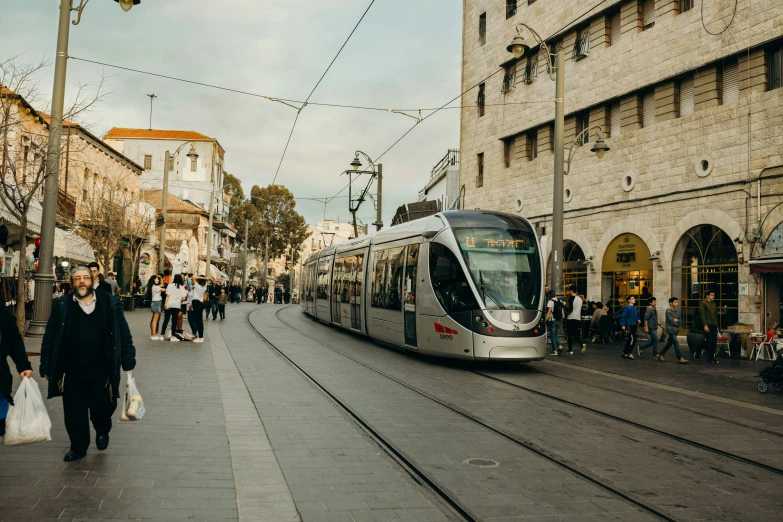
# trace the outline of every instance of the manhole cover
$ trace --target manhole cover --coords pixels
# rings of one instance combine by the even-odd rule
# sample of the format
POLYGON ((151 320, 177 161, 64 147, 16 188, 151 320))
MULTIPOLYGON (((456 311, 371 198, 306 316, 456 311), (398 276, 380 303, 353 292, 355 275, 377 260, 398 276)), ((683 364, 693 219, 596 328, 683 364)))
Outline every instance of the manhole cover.
POLYGON ((463 461, 463 463, 482 468, 491 468, 498 467, 500 463, 497 461, 492 459, 474 458, 463 461))

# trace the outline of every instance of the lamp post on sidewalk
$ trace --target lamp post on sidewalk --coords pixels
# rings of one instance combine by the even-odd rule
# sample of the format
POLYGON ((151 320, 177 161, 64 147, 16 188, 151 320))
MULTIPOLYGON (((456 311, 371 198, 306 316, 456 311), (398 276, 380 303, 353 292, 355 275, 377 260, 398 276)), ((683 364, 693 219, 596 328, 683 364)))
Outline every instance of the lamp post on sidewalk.
MULTIPOLYGON (((564 65, 565 59, 562 49, 556 50, 554 66, 552 55, 543 39, 538 33, 525 23, 518 23, 515 28, 517 34, 507 46, 507 51, 513 54, 515 58, 520 59, 531 50, 521 35, 522 28, 526 27, 545 54, 547 69, 551 80, 555 81, 556 85, 554 131, 553 222, 551 238, 552 250, 552 263, 550 287, 556 291, 562 287, 563 271, 563 233, 564 211, 564 176, 568 173, 565 169, 564 130, 564 65)), ((599 138, 590 150, 596 152, 599 158, 610 148, 599 138)), ((572 144, 568 160, 568 171, 575 151, 572 144)), ((588 134, 586 129, 580 136, 588 134)))
MULTIPOLYGON (((60 7, 51 112, 46 163, 46 174, 44 186, 44 195, 41 224, 41 243, 39 257, 39 269, 35 276, 34 314, 26 333, 31 337, 42 337, 51 311, 53 288, 55 277, 53 271, 53 256, 56 222, 62 125, 68 54, 69 34, 71 22, 71 12, 77 12, 77 19, 71 23, 77 26, 81 20, 82 13, 89 0, 80 0, 78 7, 73 7, 73 0, 60 0, 60 7)), ((141 0, 116 0, 125 12, 139 4, 141 0)))
POLYGON ((168 198, 169 163, 172 162, 171 157, 175 159, 185 145, 190 144, 191 148, 187 155, 191 160, 199 157, 195 149, 194 142, 184 142, 178 147, 172 156, 167 149, 164 156, 163 184, 161 198, 161 219, 159 220, 160 226, 158 274, 164 274, 165 260, 166 226, 168 198))
MULTIPOLYGON (((356 221, 356 214, 360 206, 363 202, 366 196, 373 179, 377 178, 378 181, 376 201, 377 207, 376 222, 372 224, 376 226, 376 230, 380 231, 383 225, 382 220, 382 164, 376 165, 370 157, 365 153, 361 151, 356 151, 355 156, 350 164, 356 172, 362 165, 359 156, 362 155, 369 162, 371 178, 367 185, 360 195, 354 208, 351 197, 352 183, 349 179, 349 210, 352 215, 352 220, 354 233, 354 237, 358 237, 358 229, 356 221)), ((351 171, 347 171, 350 179, 351 171)))

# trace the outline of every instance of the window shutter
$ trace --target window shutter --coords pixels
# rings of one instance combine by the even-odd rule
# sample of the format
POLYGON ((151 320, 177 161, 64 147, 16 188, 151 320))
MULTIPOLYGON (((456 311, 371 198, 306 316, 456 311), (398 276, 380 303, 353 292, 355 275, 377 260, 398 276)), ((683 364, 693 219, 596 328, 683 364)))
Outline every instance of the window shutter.
POLYGON ((611 17, 610 22, 610 45, 615 45, 620 42, 621 34, 621 23, 620 14, 616 13, 611 17))
POLYGON ((654 24, 655 20, 655 0, 645 0, 643 4, 643 24, 644 28, 649 28, 650 24, 654 24))
POLYGON ((723 69, 722 102, 724 104, 735 102, 739 100, 739 79, 738 62, 728 62, 723 69))
POLYGON ((621 112, 619 103, 616 103, 610 106, 610 137, 620 136, 621 126, 621 112))
POLYGON ((653 125, 655 121, 655 101, 654 92, 650 91, 643 94, 642 101, 642 127, 648 127, 653 125))
POLYGON ((684 79, 680 82, 679 97, 679 111, 681 117, 687 116, 693 114, 694 110, 694 81, 692 77, 684 79))

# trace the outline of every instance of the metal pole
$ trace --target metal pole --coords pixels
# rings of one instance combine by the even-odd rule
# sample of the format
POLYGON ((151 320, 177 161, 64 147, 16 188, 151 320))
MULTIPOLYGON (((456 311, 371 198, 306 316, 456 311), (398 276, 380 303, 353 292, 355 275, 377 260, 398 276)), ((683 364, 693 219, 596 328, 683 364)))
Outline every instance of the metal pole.
POLYGON ((564 190, 564 54, 561 49, 556 56, 556 89, 554 135, 554 172, 553 197, 552 255, 551 260, 552 266, 550 288, 554 290, 559 294, 562 289, 563 277, 562 273, 563 251, 564 190))
POLYGON ((167 218, 168 186, 170 153, 167 149, 164 156, 163 182, 161 206, 161 212, 163 219, 163 224, 160 228, 159 251, 158 273, 163 276, 165 264, 166 223, 167 218))
POLYGON ((376 226, 376 231, 380 231, 383 227, 382 216, 382 183, 383 179, 382 168, 382 164, 377 164, 377 197, 376 195, 377 210, 376 223, 373 224, 376 226))
POLYGON ((211 257, 212 239, 213 217, 213 209, 214 189, 210 191, 209 215, 208 226, 207 242, 206 263, 206 273, 207 277, 211 277, 211 257))
POLYGON ((268 276, 267 278, 268 270, 268 264, 269 246, 269 242, 268 231, 265 240, 264 268, 263 279, 264 284, 262 286, 262 290, 264 285, 268 288, 266 289, 267 298, 269 294, 268 281, 268 276))
POLYGON ((247 283, 247 262, 248 240, 248 233, 249 221, 247 218, 245 221, 244 248, 243 255, 243 263, 242 288, 242 292, 244 293, 247 283))
POLYGON ((148 97, 150 97, 150 118, 149 129, 152 130, 152 121, 153 103, 153 99, 157 97, 154 93, 152 94, 148 94, 148 97))
POLYGON ((41 229, 41 243, 39 255, 39 269, 35 277, 34 314, 26 334, 31 337, 43 337, 52 307, 53 284, 56 280, 52 270, 57 206, 61 139, 67 64, 67 59, 70 23, 71 0, 60 0, 60 9, 54 79, 44 188, 44 196, 41 229))
POLYGON ((294 249, 292 245, 290 249, 290 254, 291 258, 289 272, 289 292, 292 299, 295 280, 294 255, 294 249))

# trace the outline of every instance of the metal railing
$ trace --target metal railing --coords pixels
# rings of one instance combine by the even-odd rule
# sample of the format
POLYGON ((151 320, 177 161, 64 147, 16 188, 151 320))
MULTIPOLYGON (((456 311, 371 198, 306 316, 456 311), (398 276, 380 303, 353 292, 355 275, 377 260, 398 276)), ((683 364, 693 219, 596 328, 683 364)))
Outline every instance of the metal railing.
POLYGON ((449 149, 445 156, 432 168, 431 173, 431 177, 433 177, 443 170, 451 166, 455 166, 459 165, 460 159, 460 151, 457 149, 449 149))

